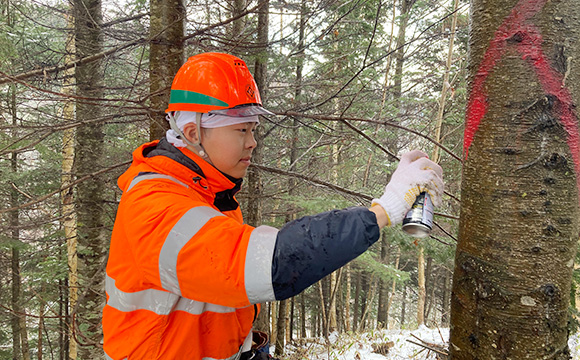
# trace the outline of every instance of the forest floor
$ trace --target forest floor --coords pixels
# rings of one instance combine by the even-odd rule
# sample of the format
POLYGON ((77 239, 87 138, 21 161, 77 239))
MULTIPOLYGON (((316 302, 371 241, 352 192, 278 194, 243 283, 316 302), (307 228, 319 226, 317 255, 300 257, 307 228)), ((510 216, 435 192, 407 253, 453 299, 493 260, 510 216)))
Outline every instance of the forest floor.
MULTIPOLYGON (((298 344, 288 345, 286 349, 286 355, 281 359, 288 360, 399 360, 405 359, 422 360, 443 360, 448 357, 439 354, 447 352, 449 329, 431 329, 423 326, 416 330, 378 330, 356 335, 350 334, 344 334, 338 335, 334 332, 329 338, 331 345, 327 345, 324 339, 308 339, 298 344)), ((573 360, 580 360, 580 332, 569 337, 569 346, 573 360)))

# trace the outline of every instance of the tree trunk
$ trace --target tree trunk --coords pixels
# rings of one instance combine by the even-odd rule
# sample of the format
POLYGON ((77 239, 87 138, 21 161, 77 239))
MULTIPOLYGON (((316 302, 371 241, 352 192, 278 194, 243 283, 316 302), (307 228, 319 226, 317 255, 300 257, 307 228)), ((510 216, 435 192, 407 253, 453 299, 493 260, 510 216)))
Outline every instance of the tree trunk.
POLYGON ((299 295, 301 320, 300 323, 300 337, 304 339, 307 335, 306 330, 306 306, 305 295, 306 294, 302 293, 299 295))
POLYGON ((406 301, 407 289, 407 285, 406 282, 403 288, 402 298, 401 305, 401 310, 400 327, 403 328, 404 328, 406 312, 406 301))
POLYGON ((150 44, 149 74, 150 80, 150 107, 151 111, 150 120, 150 140, 160 139, 170 127, 163 114, 169 102, 171 85, 174 77, 184 61, 183 41, 186 16, 186 9, 183 0, 150 0, 150 22, 149 35, 151 39, 150 44))
MULTIPOLYGON (((67 248, 68 280, 68 285, 69 291, 68 298, 68 302, 70 309, 69 313, 73 313, 77 303, 78 295, 78 267, 77 248, 78 244, 77 229, 77 220, 74 203, 74 195, 73 188, 69 186, 74 180, 73 170, 75 154, 75 128, 63 130, 62 139, 61 187, 64 189, 61 193, 61 208, 62 218, 61 223, 64 231, 67 248)), ((69 340, 68 355, 69 359, 77 359, 77 342, 76 342, 72 324, 68 315, 65 319, 66 334, 69 340)), ((61 93, 71 96, 75 94, 74 87, 74 68, 70 68, 65 71, 61 93)), ((62 119, 67 122, 73 122, 75 118, 75 104, 71 97, 63 102, 62 119)), ((65 62, 70 62, 74 61, 75 53, 75 37, 71 31, 67 39, 65 62)), ((67 18, 67 23, 71 29, 74 27, 74 19, 72 13, 67 18)))
POLYGON ((567 325, 572 269, 578 241, 580 209, 578 191, 580 162, 578 121, 575 108, 580 96, 576 86, 580 77, 571 60, 579 51, 580 8, 575 1, 520 0, 500 1, 473 0, 472 5, 472 24, 470 66, 470 91, 464 140, 464 161, 459 232, 455 264, 451 310, 451 359, 569 359, 567 325))
POLYGON ((417 247, 418 255, 417 271, 418 275, 418 287, 417 310, 417 326, 420 326, 424 324, 425 298, 426 294, 425 283, 425 271, 424 254, 424 250, 423 245, 419 243, 417 247))
MULTIPOLYGON (((387 328, 387 320, 388 288, 387 281, 380 278, 378 286, 378 291, 379 293, 378 302, 377 323, 378 327, 385 329, 387 328)), ((389 245, 387 239, 386 241, 387 236, 381 236, 380 242, 381 246, 381 261, 383 264, 387 264, 389 260, 388 261, 389 245)))
POLYGON ((43 342, 44 320, 44 305, 42 302, 39 306, 40 312, 39 310, 38 327, 38 333, 37 354, 37 358, 38 360, 42 360, 43 348, 43 342))
POLYGON ((362 287, 361 281, 362 283, 362 270, 359 270, 356 275, 355 292, 354 310, 353 313, 353 330, 357 331, 358 329, 359 319, 360 299, 361 285, 362 287))
POLYGON ((272 331, 271 336, 271 345, 276 345, 277 339, 277 330, 278 312, 279 302, 271 302, 270 308, 271 314, 270 319, 271 317, 271 327, 272 331))
POLYGON ((284 354, 285 338, 286 330, 285 332, 286 324, 286 307, 287 309, 286 303, 290 300, 286 299, 279 302, 278 315, 277 323, 276 328, 277 326, 276 334, 275 355, 280 356, 284 354))
POLYGON ((368 281, 365 293, 363 307, 363 311, 359 325, 358 331, 363 331, 366 327, 366 322, 368 315, 369 310, 372 306, 377 288, 378 280, 377 282, 372 275, 370 281, 368 281))
POLYGON ((329 285, 331 293, 329 297, 329 301, 328 312, 327 316, 328 320, 326 333, 329 334, 337 330, 337 316, 336 297, 332 295, 336 294, 335 293, 335 289, 338 285, 338 280, 337 271, 330 273, 329 280, 329 285))
MULTIPOLYGON (((395 66, 394 84, 393 91, 393 96, 396 101, 399 102, 402 95, 402 85, 403 69, 405 50, 406 34, 406 30, 408 23, 410 11, 416 0, 401 0, 401 6, 400 23, 398 29, 395 58, 396 59, 395 66)), ((396 104, 400 112, 401 110, 400 104, 396 104)))
POLYGON ((320 305, 320 312, 323 326, 322 327, 322 332, 325 337, 327 338, 328 334, 326 331, 327 328, 326 325, 328 322, 328 318, 326 310, 326 302, 323 287, 324 281, 327 279, 322 279, 322 280, 318 282, 319 293, 320 305))
MULTIPOLYGON (((386 323, 387 329, 389 328, 388 323, 388 315, 391 308, 393 302, 396 289, 396 279, 393 279, 391 286, 391 290, 389 295, 388 298, 388 302, 385 310, 386 312, 386 318, 387 324, 386 323)), ((395 263, 395 269, 398 270, 400 261, 401 251, 400 247, 397 247, 397 251, 395 263)))
POLYGON ((12 266, 11 271, 12 269, 12 298, 11 302, 13 313, 11 316, 11 324, 13 347, 13 359, 17 360, 22 358, 20 318, 21 314, 20 304, 20 290, 21 282, 20 284, 19 250, 14 246, 12 250, 11 258, 12 266))
MULTIPOLYGON (((426 277, 428 278, 427 284, 429 284, 428 290, 427 303, 425 315, 426 323, 429 324, 429 317, 433 308, 436 307, 437 301, 435 293, 436 293, 438 282, 438 278, 433 274, 433 270, 427 273, 430 274, 426 277)), ((433 310, 433 316, 435 317, 434 313, 437 310, 433 310)), ((431 260, 431 258, 428 259, 431 260)))
MULTIPOLYGON (((13 359, 17 360, 22 358, 20 318, 22 312, 20 307, 21 299, 20 253, 19 244, 20 246, 19 215, 19 210, 14 210, 9 213, 9 219, 11 231, 11 288, 11 305, 12 309, 11 320, 11 324, 13 347, 13 359)), ((17 129, 16 100, 16 87, 13 83, 9 88, 10 100, 10 111, 12 119, 12 125, 17 129)), ((9 191, 10 197, 10 208, 17 208, 19 203, 19 195, 13 184, 9 191)), ((18 171, 18 156, 17 152, 12 152, 10 156, 11 171, 14 177, 18 171)))
POLYGON ((449 305, 450 297, 450 276, 449 272, 447 268, 443 269, 444 273, 443 280, 443 292, 442 303, 441 326, 444 327, 448 327, 449 321, 449 309, 450 303, 449 305))
MULTIPOLYGON (((267 83, 266 79, 267 71, 268 54, 267 50, 268 42, 268 30, 269 0, 261 0, 262 6, 259 11, 258 17, 257 38, 258 45, 261 49, 255 59, 255 63, 254 78, 264 103, 267 96, 267 83)), ((247 183, 248 195, 248 199, 246 215, 246 220, 248 224, 256 227, 262 224, 262 208, 263 186, 260 170, 252 166, 248 172, 247 183)), ((252 161, 258 164, 263 164, 263 150, 262 146, 263 138, 263 127, 259 126, 256 130, 255 135, 257 146, 253 152, 252 161)), ((258 330, 268 331, 268 313, 261 311, 253 326, 258 330)))
POLYGON ((346 283, 345 300, 344 304, 345 330, 347 332, 351 331, 352 328, 351 323, 350 307, 351 297, 351 265, 347 264, 344 269, 346 276, 346 283))
MULTIPOLYGON (((83 290, 82 300, 78 304, 78 312, 72 314, 76 330, 82 328, 87 346, 79 347, 79 356, 83 359, 100 359, 104 356, 99 344, 102 338, 101 313, 105 301, 104 290, 104 261, 106 253, 107 236, 104 231, 104 185, 102 179, 92 178, 79 184, 77 192, 78 198, 77 214, 78 218, 78 246, 79 287, 83 290)), ((103 73, 101 61, 96 61, 76 66, 75 75, 77 90, 76 114, 78 122, 88 122, 77 129, 76 157, 75 162, 77 176, 86 175, 103 168, 103 147, 104 137, 103 126, 99 119, 102 113, 101 106, 98 102, 103 98, 103 73)), ((103 36, 101 32, 102 15, 101 0, 74 0, 75 42, 77 60, 102 51, 103 36)))
MULTIPOLYGON (((443 78, 441 94, 439 99, 438 110, 436 121, 435 141, 439 142, 441 137, 441 131, 448 91, 451 87, 449 80, 453 56, 454 42, 458 16, 458 6, 459 0, 454 0, 454 10, 455 12, 452 18, 451 31, 448 48, 445 70, 443 78)), ((435 146, 432 155, 432 161, 439 162, 439 147, 435 146)))
POLYGON ((59 290, 59 308, 58 313, 59 317, 58 326, 58 333, 59 331, 58 340, 59 353, 58 360, 64 360, 68 351, 68 338, 69 328, 67 325, 68 317, 68 313, 67 309, 68 305, 67 298, 65 294, 68 288, 64 280, 60 278, 58 282, 59 290))
MULTIPOLYGON (((246 17, 241 17, 241 18, 234 20, 229 27, 229 38, 232 43, 230 46, 233 48, 239 47, 237 44, 240 39, 243 39, 243 35, 242 33, 245 27, 246 21, 246 17)), ((232 6, 230 10, 231 17, 235 17, 243 12, 247 4, 247 0, 232 0, 231 5, 232 6)), ((235 54, 240 55, 240 49, 234 49, 235 54)))
POLYGON ((290 343, 292 339, 292 321, 293 321, 292 317, 294 309, 294 297, 289 299, 289 300, 286 304, 286 322, 285 335, 286 343, 290 343))
POLYGON ((431 257, 427 257, 427 261, 425 273, 425 298, 424 321, 428 323, 428 317, 430 312, 430 308, 433 301, 433 292, 435 288, 434 278, 433 273, 433 262, 431 257))
MULTIPOLYGON (((255 59, 255 66, 254 77, 263 102, 267 96, 267 83, 266 79, 268 56, 267 48, 268 44, 268 24, 269 0, 261 0, 261 4, 265 4, 260 8, 258 18, 257 37, 258 45, 261 50, 257 55, 255 59)), ((259 169, 252 167, 248 173, 248 201, 246 215, 246 220, 248 224, 256 227, 262 224, 262 206, 263 186, 259 169)), ((252 161, 258 164, 262 164, 263 160, 263 153, 262 144, 263 140, 262 127, 258 127, 255 134, 257 145, 253 152, 252 161)))

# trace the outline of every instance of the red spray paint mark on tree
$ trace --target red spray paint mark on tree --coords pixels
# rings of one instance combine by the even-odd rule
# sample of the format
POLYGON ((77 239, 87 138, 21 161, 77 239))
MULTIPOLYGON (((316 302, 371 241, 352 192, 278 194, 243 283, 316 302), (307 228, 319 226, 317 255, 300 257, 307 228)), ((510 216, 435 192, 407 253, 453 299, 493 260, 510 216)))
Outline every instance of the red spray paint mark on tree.
POLYGON ((531 64, 534 69, 544 91, 555 99, 555 111, 560 117, 560 121, 568 135, 567 143, 570 149, 575 168, 578 189, 580 190, 580 137, 578 127, 578 118, 572 109, 574 105, 570 93, 564 84, 564 77, 553 68, 543 52, 541 46, 543 41, 540 33, 534 25, 524 23, 542 9, 547 0, 520 0, 510 14, 496 31, 488 49, 486 52, 475 76, 467 107, 467 120, 464 137, 464 158, 467 159, 469 148, 479 127, 481 121, 487 111, 487 94, 484 87, 486 79, 502 57, 508 45, 515 46, 522 55, 522 59, 531 64))

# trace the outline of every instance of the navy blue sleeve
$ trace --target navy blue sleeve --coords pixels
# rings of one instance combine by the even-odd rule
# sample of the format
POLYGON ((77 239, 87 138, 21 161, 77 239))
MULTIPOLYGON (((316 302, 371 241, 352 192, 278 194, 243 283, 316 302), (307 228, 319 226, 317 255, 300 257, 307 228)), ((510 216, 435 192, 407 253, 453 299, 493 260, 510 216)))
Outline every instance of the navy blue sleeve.
POLYGON ((272 283, 276 300, 282 300, 297 295, 306 288, 360 255, 379 239, 380 230, 374 213, 363 207, 356 207, 343 210, 335 210, 312 216, 307 216, 288 223, 278 233, 272 261, 272 283))

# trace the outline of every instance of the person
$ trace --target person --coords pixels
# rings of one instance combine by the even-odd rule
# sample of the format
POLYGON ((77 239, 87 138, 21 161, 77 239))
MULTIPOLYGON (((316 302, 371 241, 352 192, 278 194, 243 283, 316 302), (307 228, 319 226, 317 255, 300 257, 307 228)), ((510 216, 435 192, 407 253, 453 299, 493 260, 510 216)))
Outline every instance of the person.
POLYGON ((239 191, 256 143, 253 133, 259 122, 259 115, 272 114, 263 107, 258 89, 245 63, 233 55, 217 53, 205 53, 190 57, 174 77, 167 114, 171 127, 164 138, 143 145, 134 151, 132 164, 117 182, 123 191, 113 230, 106 273, 107 302, 103 311, 104 350, 108 359, 186 359, 190 360, 256 358, 256 351, 252 349, 252 327, 260 308, 258 304, 292 297, 364 252, 379 239, 380 228, 399 224, 421 191, 429 192, 435 205, 440 203, 443 190, 442 169, 418 150, 404 154, 383 195, 374 200, 371 207, 353 207, 300 218, 279 229, 264 225, 256 227, 245 224, 235 194, 239 191))

